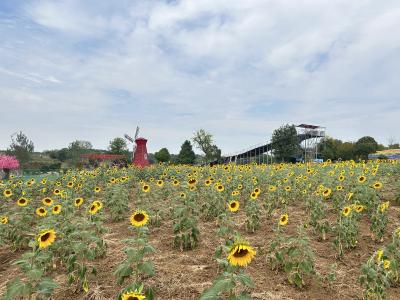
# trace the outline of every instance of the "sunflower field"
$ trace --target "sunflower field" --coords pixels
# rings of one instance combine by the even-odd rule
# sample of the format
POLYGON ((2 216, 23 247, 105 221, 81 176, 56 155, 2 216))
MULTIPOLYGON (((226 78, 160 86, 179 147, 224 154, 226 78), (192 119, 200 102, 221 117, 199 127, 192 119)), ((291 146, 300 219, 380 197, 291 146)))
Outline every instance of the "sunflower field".
POLYGON ((232 165, 202 166, 170 165, 155 165, 142 169, 134 167, 124 168, 101 167, 91 170, 69 170, 59 175, 41 176, 25 180, 15 177, 0 182, 0 293, 2 299, 121 299, 125 300, 168 299, 337 299, 400 299, 400 163, 394 160, 357 162, 352 161, 315 164, 232 165))

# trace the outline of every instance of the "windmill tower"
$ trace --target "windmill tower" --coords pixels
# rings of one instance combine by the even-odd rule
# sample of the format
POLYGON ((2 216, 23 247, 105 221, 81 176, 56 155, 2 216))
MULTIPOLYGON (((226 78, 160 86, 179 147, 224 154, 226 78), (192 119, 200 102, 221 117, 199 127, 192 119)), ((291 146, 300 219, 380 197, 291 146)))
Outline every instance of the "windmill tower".
POLYGON ((129 136, 130 135, 124 134, 125 138, 133 144, 133 154, 132 163, 137 166, 140 167, 144 167, 149 166, 148 156, 147 149, 146 145, 147 141, 146 139, 138 137, 139 131, 139 127, 137 126, 135 134, 134 139, 129 136))

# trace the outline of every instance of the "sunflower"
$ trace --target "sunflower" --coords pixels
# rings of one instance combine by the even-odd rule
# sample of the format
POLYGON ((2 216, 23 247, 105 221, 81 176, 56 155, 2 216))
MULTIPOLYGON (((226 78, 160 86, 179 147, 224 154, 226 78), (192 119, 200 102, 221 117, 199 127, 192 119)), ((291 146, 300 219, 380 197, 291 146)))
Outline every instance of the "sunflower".
POLYGON ((358 182, 360 183, 364 183, 366 180, 366 176, 363 175, 358 177, 358 182))
POLYGON ((128 291, 121 295, 121 300, 143 300, 147 298, 143 295, 139 293, 130 291, 128 291))
POLYGON ((354 208, 357 213, 361 213, 364 209, 365 207, 362 205, 355 205, 354 208))
POLYGON ((36 214, 41 217, 43 217, 47 215, 47 211, 46 208, 42 207, 40 207, 36 209, 36 214))
POLYGON ((289 217, 288 218, 288 214, 282 214, 280 217, 279 221, 279 225, 283 226, 287 225, 289 217))
POLYGON ((53 204, 53 200, 51 198, 47 197, 42 199, 42 203, 46 206, 51 206, 53 204))
POLYGON ((62 207, 59 203, 58 205, 55 205, 52 210, 52 213, 56 215, 60 214, 62 207))
POLYGON ((143 210, 137 210, 131 215, 130 220, 131 224, 136 227, 140 227, 146 225, 147 221, 148 223, 149 218, 148 214, 143 210))
POLYGON ((217 184, 215 187, 218 192, 223 192, 224 190, 224 186, 221 184, 217 184))
POLYGON ((47 183, 47 179, 45 178, 44 178, 41 180, 41 184, 45 185, 47 183))
POLYGON ((284 188, 286 192, 290 192, 291 191, 291 187, 289 186, 287 186, 284 188))
POLYGON ((71 181, 67 183, 67 187, 72 188, 74 185, 75 184, 71 181))
POLYGON ((189 186, 193 186, 196 185, 197 181, 195 178, 192 178, 188 180, 188 184, 189 186))
POLYGON ((96 200, 91 203, 95 205, 98 207, 99 211, 103 206, 102 202, 98 201, 100 200, 96 200))
POLYGON ((145 183, 142 187, 142 191, 146 193, 150 191, 150 186, 146 184, 145 183))
POLYGON ((8 223, 8 217, 6 216, 0 216, 0 224, 3 224, 4 225, 8 223))
POLYGON ((39 248, 45 248, 53 244, 56 238, 56 232, 52 229, 50 230, 46 230, 41 232, 37 238, 38 244, 39 244, 39 248))
POLYGON ((206 179, 208 180, 205 180, 204 184, 206 185, 204 186, 210 186, 212 182, 210 179, 206 179))
POLYGON ((272 192, 276 191, 277 187, 276 189, 276 186, 272 185, 271 184, 268 188, 269 191, 272 192))
POLYGON ((6 189, 3 191, 3 195, 8 198, 9 196, 10 198, 13 194, 11 190, 10 189, 6 189))
POLYGON ((253 191, 250 196, 252 198, 250 199, 256 200, 258 196, 258 194, 257 193, 253 191))
POLYGON ((183 192, 180 193, 180 198, 186 198, 186 194, 183 192))
POLYGON ((174 185, 172 186, 179 186, 180 182, 178 180, 174 180, 172 184, 174 185))
POLYGON ((88 212, 93 215, 97 213, 99 209, 99 207, 94 203, 92 203, 89 207, 88 212))
POLYGON ((240 204, 237 200, 232 200, 234 201, 230 201, 228 205, 229 210, 232 212, 237 212, 239 208, 240 204))
POLYGON ((338 185, 337 187, 336 185, 336 190, 338 191, 342 191, 343 190, 343 186, 342 185, 338 185))
POLYGON ((96 186, 94 190, 95 193, 99 193, 101 190, 102 189, 98 186, 96 186))
POLYGON ((373 184, 373 188, 376 189, 381 189, 382 187, 382 183, 380 182, 376 182, 373 184))
POLYGON ((333 191, 329 188, 326 188, 323 192, 323 196, 326 198, 330 196, 332 192, 333 191))
POLYGON ((78 207, 82 205, 84 201, 85 200, 81 197, 77 198, 75 198, 74 202, 74 206, 78 207))
POLYGON ((338 179, 338 180, 342 182, 343 181, 345 180, 345 176, 344 175, 340 175, 338 179))
POLYGON ((389 269, 391 264, 390 260, 386 260, 388 259, 384 260, 383 265, 384 269, 389 269))
POLYGON ((387 202, 384 202, 380 204, 380 210, 382 214, 389 206, 389 201, 385 201, 387 202))
POLYGON ((381 249, 380 248, 377 252, 377 257, 376 257, 378 264, 380 262, 384 253, 385 252, 381 249))
POLYGON ((349 202, 352 197, 353 197, 354 193, 350 192, 347 194, 347 199, 349 202))
POLYGON ((157 184, 158 187, 163 187, 164 183, 164 181, 162 180, 157 180, 156 184, 157 184))
POLYGON ((60 195, 61 194, 61 190, 59 189, 54 189, 53 194, 56 195, 60 195))
POLYGON ((227 258, 229 262, 232 266, 247 266, 251 261, 256 254, 256 252, 252 247, 245 243, 235 243, 231 248, 230 250, 227 258))
POLYGON ((261 189, 260 188, 256 188, 253 190, 256 194, 260 194, 261 193, 261 189))
POLYGON ((349 214, 350 214, 352 209, 351 208, 350 206, 347 206, 343 208, 342 213, 346 218, 349 214))
POLYGON ((241 184, 239 184, 237 188, 238 190, 242 190, 243 189, 243 185, 241 184))
POLYGON ((22 207, 24 206, 27 206, 29 202, 29 200, 23 197, 22 196, 19 200, 18 198, 17 205, 22 207))

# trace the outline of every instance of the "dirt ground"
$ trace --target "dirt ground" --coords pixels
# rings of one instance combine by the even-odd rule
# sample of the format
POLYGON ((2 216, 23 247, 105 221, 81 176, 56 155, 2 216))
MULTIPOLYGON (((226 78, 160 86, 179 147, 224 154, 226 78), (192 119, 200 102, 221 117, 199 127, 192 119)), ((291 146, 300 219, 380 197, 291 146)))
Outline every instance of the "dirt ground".
MULTIPOLYGON (((329 271, 329 266, 333 263, 337 262, 336 279, 330 287, 313 279, 306 288, 300 290, 288 284, 284 273, 273 271, 266 262, 266 256, 278 215, 268 219, 265 215, 261 219, 261 228, 254 234, 246 233, 244 229, 244 216, 241 212, 235 216, 237 227, 243 235, 257 250, 257 256, 246 269, 256 285, 251 295, 253 299, 362 299, 362 290, 358 282, 361 266, 377 248, 388 242, 394 229, 400 226, 399 218, 400 208, 393 205, 390 210, 388 230, 383 243, 374 242, 371 238, 366 217, 361 220, 358 246, 351 251, 346 253, 343 261, 335 260, 335 252, 332 246, 333 235, 328 235, 327 241, 320 241, 310 233, 311 243, 316 256, 316 270, 321 275, 326 275, 329 271)), ((171 221, 164 220, 161 227, 150 227, 149 241, 156 249, 156 253, 149 257, 155 264, 156 276, 144 280, 146 285, 152 285, 155 290, 155 299, 198 299, 201 293, 205 288, 209 287, 218 274, 218 265, 213 258, 215 249, 220 243, 216 234, 216 226, 214 222, 200 222, 199 227, 201 234, 200 244, 195 250, 182 252, 173 248, 172 244, 173 238, 171 221)), ((128 221, 105 223, 109 231, 104 237, 108 245, 106 258, 95 260, 94 264, 98 271, 97 277, 91 282, 89 292, 75 291, 75 287, 67 286, 65 274, 61 270, 55 274, 55 280, 60 284, 60 288, 55 291, 53 299, 114 299, 121 289, 116 283, 113 273, 114 269, 124 258, 123 250, 125 246, 121 241, 131 235, 128 221)), ((0 251, 0 293, 4 293, 6 282, 18 273, 18 268, 11 263, 23 252, 11 252, 3 247, 0 251)), ((296 227, 304 222, 306 216, 303 207, 291 207, 288 211, 290 220, 285 232, 289 234, 295 233, 296 227)), ((400 287, 388 289, 388 300, 400 299, 400 287)))

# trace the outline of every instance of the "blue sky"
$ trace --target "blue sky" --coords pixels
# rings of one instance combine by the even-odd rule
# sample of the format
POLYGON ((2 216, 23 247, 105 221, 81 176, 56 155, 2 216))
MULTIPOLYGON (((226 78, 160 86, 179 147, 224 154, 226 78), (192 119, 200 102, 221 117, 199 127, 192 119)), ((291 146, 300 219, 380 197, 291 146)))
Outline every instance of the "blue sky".
POLYGON ((77 139, 89 140, 97 148, 106 148, 111 138, 133 132, 138 124, 141 128, 141 135, 149 139, 148 149, 152 152, 165 147, 176 153, 185 139, 190 139, 195 131, 202 128, 213 133, 216 144, 227 154, 267 140, 274 129, 285 123, 307 123, 326 126, 329 135, 345 140, 354 140, 365 135, 371 135, 385 145, 390 139, 400 142, 400 132, 397 128, 400 115, 400 34, 400 3, 396 0, 377 1, 269 0, 123 1, 80 1, 26 1, 4 0, 0 2, 0 105, 1 109, 0 148, 7 148, 12 133, 21 129, 34 141, 37 150, 60 148, 77 139))

